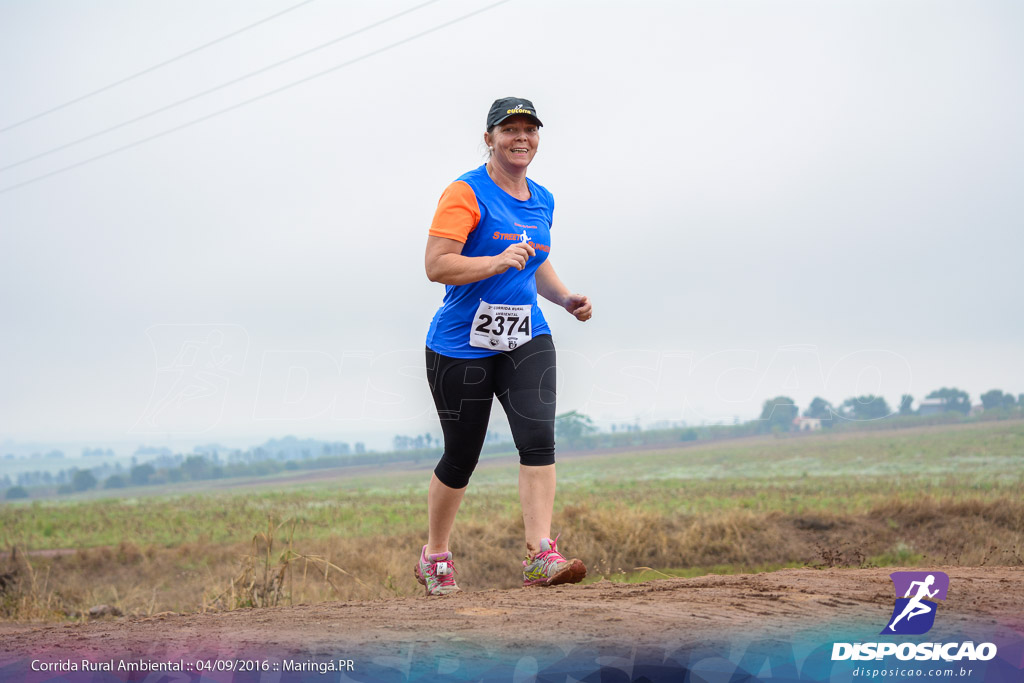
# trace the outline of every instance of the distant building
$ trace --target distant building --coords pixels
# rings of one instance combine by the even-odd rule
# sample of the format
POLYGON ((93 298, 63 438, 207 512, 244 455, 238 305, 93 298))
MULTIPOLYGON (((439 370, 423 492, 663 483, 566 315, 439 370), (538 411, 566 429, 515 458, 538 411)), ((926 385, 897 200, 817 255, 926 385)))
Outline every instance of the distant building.
POLYGON ((817 418, 803 417, 795 417, 792 423, 796 431, 817 431, 822 429, 821 419, 817 418))
POLYGON ((947 408, 946 401, 941 399, 924 399, 919 402, 918 414, 922 416, 940 414, 946 412, 947 408))
POLYGON ((688 425, 685 420, 659 420, 648 425, 647 429, 652 430, 660 430, 671 429, 684 428, 688 425))

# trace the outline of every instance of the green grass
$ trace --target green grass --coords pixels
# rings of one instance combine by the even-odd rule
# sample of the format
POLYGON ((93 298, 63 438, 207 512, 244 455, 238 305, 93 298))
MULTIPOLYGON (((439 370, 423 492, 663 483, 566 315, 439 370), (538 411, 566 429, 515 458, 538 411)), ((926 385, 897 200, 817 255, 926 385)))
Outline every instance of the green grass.
POLYGON ((902 542, 900 542, 888 551, 884 553, 869 558, 869 563, 881 566, 916 566, 920 564, 924 557, 921 553, 915 552, 912 547, 902 542))
MULTIPOLYGON (((757 512, 858 514, 885 502, 932 497, 954 502, 1024 495, 1024 421, 1007 421, 883 432, 827 434, 789 438, 766 437, 626 453, 573 455, 560 459, 557 510, 570 506, 625 508, 686 516, 741 509, 757 512)), ((409 471, 383 469, 378 473, 352 476, 344 470, 333 470, 322 479, 281 485, 279 478, 255 481, 243 487, 150 495, 102 497, 102 492, 66 500, 0 504, 0 544, 31 549, 68 548, 115 545, 126 539, 138 545, 174 546, 187 542, 242 542, 264 527, 268 518, 297 520, 296 539, 317 539, 339 534, 366 538, 421 532, 425 528, 428 467, 409 471)), ((461 523, 482 523, 498 518, 514 519, 519 513, 515 459, 482 460, 458 517, 461 523)))
MULTIPOLYGON (((761 572, 799 566, 1024 565, 1024 420, 883 431, 735 440, 642 451, 560 456, 554 532, 564 532, 565 549, 586 561, 590 579, 630 583, 672 576, 761 572)), ((329 584, 298 561, 289 570, 289 601, 360 600, 422 593, 408 568, 426 535, 426 494, 430 466, 414 468, 338 469, 300 478, 266 478, 185 484, 158 492, 153 487, 0 505, 0 546, 27 549, 72 548, 88 550, 54 558, 0 553, 0 572, 19 570, 20 607, 0 611, 14 619, 59 619, 103 601, 133 615, 233 607, 222 599, 250 558, 277 562, 295 523, 294 548, 306 556, 327 558, 350 573, 329 584), (267 532, 275 538, 273 554, 253 536, 267 532), (30 574, 49 577, 45 588, 28 581, 30 574)), ((515 457, 482 460, 459 514, 451 539, 470 590, 520 586, 519 561, 523 553, 522 524, 516 482, 518 467, 515 457)))

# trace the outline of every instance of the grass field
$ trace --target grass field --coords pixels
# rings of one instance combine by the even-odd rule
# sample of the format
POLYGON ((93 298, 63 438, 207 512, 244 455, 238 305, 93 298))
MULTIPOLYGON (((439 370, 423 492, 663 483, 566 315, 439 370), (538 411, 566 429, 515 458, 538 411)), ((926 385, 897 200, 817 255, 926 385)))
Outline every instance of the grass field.
MULTIPOLYGON (((563 533, 562 547, 586 560, 592 576, 627 580, 808 565, 1024 564, 1024 422, 1020 420, 887 431, 746 439, 660 450, 562 456, 554 531, 563 533)), ((104 602, 136 614, 247 605, 414 594, 420 590, 411 576, 412 561, 425 538, 425 497, 430 465, 413 470, 323 471, 296 481, 256 480, 226 490, 146 492, 125 491, 118 497, 0 505, 0 541, 7 550, 0 571, 15 574, 17 589, 1 590, 3 617, 52 618, 104 602), (51 558, 37 554, 50 548, 75 550, 51 558), (36 552, 12 557, 11 548, 36 552)), ((483 461, 474 476, 451 541, 464 588, 517 586, 517 567, 523 551, 514 457, 483 461)))

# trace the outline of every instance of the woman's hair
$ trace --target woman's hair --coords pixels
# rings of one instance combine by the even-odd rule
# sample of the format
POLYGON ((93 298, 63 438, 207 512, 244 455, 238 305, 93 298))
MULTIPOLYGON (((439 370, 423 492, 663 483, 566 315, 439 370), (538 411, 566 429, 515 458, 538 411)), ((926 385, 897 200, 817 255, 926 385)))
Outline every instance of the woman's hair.
MULTIPOLYGON (((492 148, 488 147, 482 139, 481 142, 482 149, 481 153, 485 160, 489 160, 493 153, 492 148)), ((494 126, 490 129, 484 132, 493 136, 501 124, 499 123, 494 126)))

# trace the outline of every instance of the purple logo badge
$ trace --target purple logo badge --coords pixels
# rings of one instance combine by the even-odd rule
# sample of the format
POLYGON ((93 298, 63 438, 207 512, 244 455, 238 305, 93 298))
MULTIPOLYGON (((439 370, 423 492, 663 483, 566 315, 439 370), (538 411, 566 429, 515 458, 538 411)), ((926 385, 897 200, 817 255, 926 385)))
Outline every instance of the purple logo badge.
POLYGON ((938 606, 936 600, 946 600, 949 583, 949 576, 942 572, 933 571, 929 572, 895 572, 890 575, 894 585, 896 596, 895 607, 887 625, 880 634, 920 635, 930 630, 933 626, 938 606))

